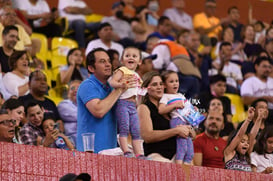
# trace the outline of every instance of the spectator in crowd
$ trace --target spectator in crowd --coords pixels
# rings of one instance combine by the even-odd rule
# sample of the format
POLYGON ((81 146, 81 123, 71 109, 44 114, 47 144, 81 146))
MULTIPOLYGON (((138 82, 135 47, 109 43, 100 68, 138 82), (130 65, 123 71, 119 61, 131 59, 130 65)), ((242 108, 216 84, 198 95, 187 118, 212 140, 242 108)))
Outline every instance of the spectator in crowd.
POLYGON ((141 135, 144 140, 144 144, 143 144, 145 156, 155 161, 170 162, 174 162, 174 156, 176 152, 176 137, 178 136, 186 138, 189 134, 191 127, 186 125, 182 125, 174 128, 170 128, 170 123, 168 119, 158 113, 159 102, 164 93, 164 89, 162 80, 158 72, 147 72, 143 77, 143 82, 142 87, 147 89, 147 94, 143 98, 142 103, 138 107, 138 114, 140 122, 140 127, 141 135))
MULTIPOLYGON (((268 102, 264 99, 257 99, 250 105, 255 108, 255 112, 253 122, 250 122, 250 123, 247 128, 246 132, 249 133, 253 127, 259 115, 259 112, 262 112, 262 120, 259 128, 259 132, 261 132, 266 127, 267 127, 268 122, 267 121, 269 114, 268 106, 268 102)), ((240 128, 244 122, 244 121, 238 125, 237 130, 240 129, 240 128)))
POLYGON ((234 132, 234 133, 230 135, 227 145, 224 151, 224 157, 225 167, 226 169, 235 170, 245 171, 249 172, 251 171, 250 158, 250 154, 253 150, 254 145, 255 143, 255 139, 259 130, 260 125, 262 120, 262 114, 263 114, 260 109, 260 111, 254 126, 251 130, 251 132, 248 136, 246 133, 246 130, 249 124, 254 121, 253 118, 255 113, 255 109, 251 106, 248 110, 248 116, 246 120, 242 125, 238 132, 234 132))
POLYGON ((250 60, 254 59, 252 57, 257 55, 263 50, 262 46, 258 43, 255 43, 255 35, 254 26, 252 25, 246 25, 242 31, 244 33, 242 33, 244 45, 244 51, 249 61, 250 60))
POLYGON ((120 1, 124 3, 124 7, 123 12, 124 18, 128 19, 129 20, 135 17, 136 15, 136 8, 134 6, 134 0, 122 0, 120 1))
POLYGON ((229 22, 228 27, 230 27, 233 31, 234 37, 234 41, 237 42, 241 42, 242 40, 241 33, 244 26, 244 25, 239 22, 240 18, 240 12, 238 8, 239 7, 233 6, 228 8, 228 15, 230 19, 230 24, 229 22))
POLYGON ((184 34, 188 36, 185 36, 186 39, 185 42, 185 46, 187 49, 187 50, 189 53, 191 61, 194 62, 197 67, 198 67, 201 74, 202 79, 201 80, 201 85, 200 90, 203 91, 209 90, 209 75, 208 71, 211 67, 212 61, 210 55, 211 47, 209 46, 203 46, 201 43, 201 37, 199 33, 194 31, 191 31, 191 32, 184 34))
POLYGON ((90 15, 92 12, 91 8, 87 6, 87 4, 83 1, 85 0, 59 0, 58 4, 58 8, 60 16, 61 17, 66 17, 69 22, 69 29, 70 29, 74 30, 75 36, 74 34, 74 38, 78 43, 80 48, 85 48, 85 33, 84 35, 85 30, 89 30, 94 33, 96 31, 99 24, 97 23, 86 23, 85 21, 85 17, 86 15, 90 15))
POLYGON ((96 48, 100 47, 106 49, 104 50, 112 49, 117 50, 120 56, 122 55, 123 49, 122 45, 113 41, 112 42, 113 34, 113 29, 110 23, 104 22, 106 23, 101 23, 98 29, 98 36, 99 38, 95 40, 90 41, 87 46, 85 53, 86 57, 87 55, 87 54, 95 48, 96 48))
POLYGON ((151 55, 145 52, 142 52, 142 63, 138 66, 136 72, 140 75, 138 76, 143 77, 147 72, 151 72, 153 70, 153 66, 152 61, 157 58, 157 55, 151 55))
POLYGON ((268 28, 266 32, 266 38, 270 39, 273 38, 273 26, 272 26, 268 28))
POLYGON ((211 76, 209 80, 210 84, 210 91, 208 92, 205 91, 201 93, 198 97, 200 104, 197 104, 197 107, 202 110, 207 110, 208 107, 209 109, 209 104, 212 99, 216 97, 217 98, 218 98, 222 101, 223 105, 223 111, 226 115, 227 117, 227 121, 230 122, 232 121, 231 104, 231 102, 229 98, 225 96, 224 95, 226 91, 226 77, 220 74, 216 74, 218 75, 211 76))
POLYGON ((15 127, 16 121, 12 119, 11 118, 7 111, 4 109, 0 109, 0 142, 14 142, 15 131, 15 127))
MULTIPOLYGON (((220 20, 219 18, 215 17, 216 1, 214 0, 206 0, 205 3, 205 7, 204 12, 199 13, 194 16, 193 21, 193 25, 196 30, 197 31, 203 36, 201 37, 206 37, 213 38, 217 40, 219 35, 222 30, 221 24, 222 25, 230 21, 229 18, 224 18, 220 20)), ((208 40, 205 40, 201 41, 206 45, 207 45, 211 42, 205 42, 208 40)))
POLYGON ((58 108, 58 110, 60 114, 60 116, 64 123, 64 127, 65 133, 66 136, 70 136, 73 140, 75 144, 76 143, 77 129, 77 99, 76 99, 78 87, 80 86, 81 81, 79 80, 74 80, 69 83, 68 98, 59 103, 58 108))
POLYGON ((45 113, 45 116, 49 116, 53 118, 56 122, 60 123, 60 131, 63 132, 64 130, 63 123, 59 115, 58 109, 57 108, 54 102, 50 99, 46 97, 46 94, 48 90, 47 79, 46 75, 40 70, 36 70, 29 75, 29 90, 30 90, 29 94, 26 95, 19 98, 21 100, 24 102, 24 106, 26 106, 28 103, 29 102, 34 100, 38 102, 43 108, 45 113))
POLYGON ((167 16, 170 20, 172 24, 172 27, 178 31, 180 31, 183 29, 191 30, 193 29, 192 18, 190 15, 185 12, 185 1, 183 0, 172 0, 172 8, 166 9, 164 12, 164 16, 167 16))
POLYGON ((49 147, 57 138, 59 133, 58 129, 57 131, 56 129, 46 136, 45 136, 43 131, 41 127, 42 122, 44 118, 44 110, 42 106, 38 103, 35 101, 30 101, 25 108, 26 117, 28 121, 20 130, 20 137, 23 144, 28 145, 37 145, 37 146, 41 145, 45 147, 49 147), (41 136, 42 140, 40 138, 41 136))
POLYGON ((256 71, 255 76, 253 76, 249 78, 244 81, 241 87, 241 93, 242 99, 245 105, 249 105, 256 100, 260 98, 262 98, 268 101, 268 108, 272 110, 273 108, 273 90, 273 80, 269 75, 271 71, 272 67, 270 59, 267 57, 258 57, 254 63, 254 66, 256 71))
POLYGON ((157 26, 159 17, 158 12, 160 9, 160 5, 159 0, 147 0, 146 3, 146 7, 148 10, 149 11, 147 15, 146 13, 147 19, 147 23, 150 25, 157 26))
MULTIPOLYGON (((158 23, 159 16, 153 11, 144 6, 141 6, 136 9, 137 10, 136 13, 137 13, 136 17, 131 20, 131 24, 132 30, 135 36, 135 38, 134 39, 140 49, 145 49, 145 41, 150 34, 154 32, 157 25, 158 25, 157 21, 158 23), (150 16, 151 17, 156 20, 156 25, 151 24, 150 25, 148 21, 150 16)), ((154 2, 156 2, 155 0, 154 2)))
POLYGON ((119 52, 116 50, 112 49, 108 49, 107 52, 110 58, 112 66, 112 70, 114 70, 118 68, 119 66, 120 68, 120 63, 121 65, 119 58, 119 52))
POLYGON ((154 47, 158 44, 159 38, 155 36, 150 36, 149 37, 148 36, 146 40, 145 44, 146 42, 146 47, 145 52, 150 53, 151 54, 154 47))
POLYGON ((262 131, 257 140, 256 144, 254 148, 254 152, 251 153, 251 163, 252 171, 254 172, 258 172, 266 174, 273 174, 273 168, 272 164, 273 156, 273 130, 273 126, 268 126, 262 131))
MULTIPOLYGON (((209 105, 207 109, 206 108, 206 113, 208 113, 210 111, 217 111, 223 114, 224 118, 224 129, 221 130, 219 135, 225 140, 227 140, 230 133, 235 130, 233 124, 230 119, 229 121, 228 118, 231 119, 232 114, 227 114, 224 109, 223 103, 221 99, 216 97, 214 97, 209 101, 209 105)), ((203 132, 205 128, 204 127, 204 122, 203 122, 199 125, 198 130, 202 132, 203 132)), ((201 109, 200 112, 202 111, 201 109)))
POLYGON ((11 70, 11 72, 6 73, 3 78, 3 84, 5 88, 10 95, 21 96, 25 95, 29 93, 29 78, 28 76, 30 72, 29 64, 29 60, 27 56, 27 52, 25 51, 14 51, 10 57, 9 60, 9 66, 11 70))
POLYGON ((200 89, 200 85, 201 75, 199 70, 195 63, 190 60, 190 57, 186 49, 181 45, 173 41, 167 40, 161 40, 160 43, 155 46, 151 54, 157 54, 157 58, 153 61, 153 65, 154 69, 162 71, 163 70, 171 70, 177 72, 179 76, 179 92, 185 94, 186 99, 187 98, 191 98, 196 97, 199 93, 200 89))
POLYGON ((267 53, 268 54, 270 59, 273 60, 273 38, 267 38, 265 42, 265 49, 267 53))
POLYGON ((18 24, 20 24, 23 28, 24 26, 25 31, 30 35, 32 34, 32 30, 29 24, 29 23, 21 11, 17 9, 16 3, 15 1, 17 0, 3 0, 1 1, 0 2, 0 10, 3 7, 7 6, 12 7, 13 7, 15 12, 16 12, 17 17, 15 18, 17 23, 18 24))
POLYGON ((16 120, 15 127, 15 138, 18 142, 18 143, 22 142, 20 140, 19 134, 19 131, 21 127, 25 122, 25 116, 23 103, 19 100, 14 98, 10 98, 4 103, 3 108, 7 110, 11 118, 11 119, 16 120))
POLYGON ((19 38, 18 35, 18 28, 15 26, 11 25, 5 27, 2 33, 2 37, 3 43, 1 48, 0 46, 0 61, 1 65, 0 72, 6 73, 10 71, 9 65, 8 64, 8 60, 10 56, 11 56, 14 51, 14 48, 19 38))
POLYGON ((219 134, 220 134, 220 132, 224 127, 224 119, 223 114, 217 111, 210 111, 208 114, 204 124, 205 126, 205 132, 197 136, 195 140, 194 141, 194 152, 195 152, 193 160, 194 165, 198 166, 202 166, 218 168, 224 168, 224 163, 223 159, 224 157, 223 152, 226 146, 226 141, 221 138, 219 134))
POLYGON ((61 36, 62 32, 61 31, 61 27, 54 22, 58 16, 57 11, 55 12, 51 12, 50 8, 47 2, 48 1, 40 0, 20 0, 17 5, 19 5, 17 7, 24 15, 31 24, 34 33, 35 32, 36 32, 44 34, 48 37, 61 36))
POLYGON ((247 60, 247 58, 244 52, 243 48, 244 48, 242 43, 240 42, 235 42, 234 39, 234 33, 232 29, 233 28, 227 27, 223 29, 222 34, 221 40, 223 41, 218 41, 216 45, 215 51, 214 53, 216 57, 215 60, 219 62, 220 61, 219 54, 219 50, 220 46, 223 42, 227 42, 231 43, 232 47, 232 53, 231 60, 236 62, 240 64, 246 60, 247 60))
POLYGON ((121 44, 125 47, 134 45, 134 41, 133 41, 135 37, 133 33, 132 29, 130 25, 127 21, 124 20, 123 11, 124 7, 124 3, 122 2, 116 2, 112 5, 112 9, 111 12, 112 16, 106 17, 103 18, 101 22, 102 23, 108 22, 112 26, 113 30, 113 35, 112 39, 115 41, 119 42, 121 44))
POLYGON ((222 42, 219 49, 219 54, 220 62, 214 62, 213 64, 216 69, 217 69, 218 73, 220 73, 224 75, 227 79, 227 92, 230 93, 239 93, 239 89, 243 81, 243 77, 242 75, 241 68, 236 64, 230 61, 232 56, 232 46, 230 42, 222 42))
POLYGON ((67 65, 61 67, 60 71, 60 75, 61 83, 66 84, 74 80, 80 80, 82 81, 89 77, 87 69, 85 68, 83 64, 84 60, 82 53, 82 51, 78 48, 72 48, 74 49, 70 49, 67 55, 67 65))
MULTIPOLYGON (((65 136, 62 132, 61 134, 60 131, 57 135, 57 139, 54 134, 53 139, 54 137, 54 142, 47 147, 56 148, 57 148, 69 150, 74 150, 74 146, 67 136, 65 136)), ((43 120, 41 126, 44 133, 45 137, 51 137, 53 132, 57 132, 54 130, 58 130, 59 131, 58 128, 55 128, 55 120, 51 119, 53 118, 48 117, 43 120)), ((37 138, 37 145, 43 145, 43 138, 39 136, 37 138)))
MULTIPOLYGON (((17 23, 17 19, 18 19, 15 12, 14 11, 10 6, 6 6, 1 9, 0 10, 0 30, 1 34, 5 26, 13 25, 16 26, 18 29, 18 36, 19 38, 14 48, 16 50, 23 50, 31 48, 31 41, 30 37, 26 31, 25 31, 24 27, 17 23)), ((4 44, 3 43, 2 36, 0 36, 0 45, 4 44)))
POLYGON ((171 34, 172 26, 171 22, 169 18, 165 16, 161 16, 158 21, 158 25, 157 26, 156 31, 149 35, 149 37, 151 36, 155 36, 159 38, 160 39, 167 39, 173 41, 175 40, 173 36, 171 34))
MULTIPOLYGON (((86 63, 88 71, 93 74, 81 84, 78 90, 77 97, 78 112, 77 135, 77 150, 84 151, 83 146, 82 133, 92 132, 96 134, 95 139, 94 152, 97 153, 102 150, 106 149, 115 148, 117 143, 117 137, 116 139, 117 132, 116 121, 113 116, 114 116, 114 111, 113 107, 115 103, 118 99, 121 94, 124 90, 120 88, 113 90, 110 86, 107 81, 112 74, 112 67, 111 62, 106 50, 102 48, 96 48, 90 52, 87 56, 87 63, 86 63)), ((135 82, 132 77, 126 81, 128 81, 128 88, 130 88, 130 85, 135 82)))

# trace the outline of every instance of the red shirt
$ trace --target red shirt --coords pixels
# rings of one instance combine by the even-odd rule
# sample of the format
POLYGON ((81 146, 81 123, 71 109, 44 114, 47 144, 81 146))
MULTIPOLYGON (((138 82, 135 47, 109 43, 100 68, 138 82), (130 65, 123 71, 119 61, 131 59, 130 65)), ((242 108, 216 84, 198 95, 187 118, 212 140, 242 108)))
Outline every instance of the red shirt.
POLYGON ((198 135, 194 142, 194 152, 197 153, 202 153, 203 157, 202 162, 202 166, 218 168, 224 168, 224 162, 223 160, 224 156, 223 152, 226 146, 227 142, 220 137, 217 139, 209 138, 205 133, 201 133, 203 134, 198 135))

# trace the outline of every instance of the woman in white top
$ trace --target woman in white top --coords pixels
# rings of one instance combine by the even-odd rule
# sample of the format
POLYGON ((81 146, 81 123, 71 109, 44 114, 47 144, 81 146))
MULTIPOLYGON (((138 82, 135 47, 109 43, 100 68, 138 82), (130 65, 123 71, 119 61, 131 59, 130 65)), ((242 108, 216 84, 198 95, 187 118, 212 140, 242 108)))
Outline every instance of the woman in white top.
POLYGON ((266 174, 273 174, 273 130, 272 132, 273 127, 271 124, 270 126, 266 126, 262 132, 261 132, 254 148, 254 152, 251 153, 251 163, 252 171, 257 172, 265 173, 266 174))
POLYGON ((29 66, 29 60, 26 51, 14 51, 12 55, 10 57, 8 62, 11 70, 11 72, 6 73, 3 78, 3 84, 6 90, 10 95, 21 96, 25 95, 29 93, 29 86, 28 84, 29 80, 28 75, 30 71, 29 66))

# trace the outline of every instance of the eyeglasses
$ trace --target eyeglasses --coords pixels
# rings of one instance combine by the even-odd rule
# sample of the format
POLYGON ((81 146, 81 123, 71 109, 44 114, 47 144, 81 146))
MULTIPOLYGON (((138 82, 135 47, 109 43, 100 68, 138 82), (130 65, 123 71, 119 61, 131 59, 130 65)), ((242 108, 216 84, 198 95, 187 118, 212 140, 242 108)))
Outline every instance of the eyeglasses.
POLYGON ((9 126, 12 122, 12 125, 15 125, 16 124, 16 120, 12 119, 8 120, 4 120, 0 122, 0 124, 2 124, 6 126, 9 126))

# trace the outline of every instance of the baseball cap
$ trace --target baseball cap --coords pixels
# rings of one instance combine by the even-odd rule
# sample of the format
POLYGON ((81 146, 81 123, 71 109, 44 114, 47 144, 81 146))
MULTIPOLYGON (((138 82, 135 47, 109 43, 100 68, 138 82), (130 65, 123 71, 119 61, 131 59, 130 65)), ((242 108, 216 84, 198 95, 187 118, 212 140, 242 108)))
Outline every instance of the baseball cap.
POLYGON ((75 181, 76 179, 80 179, 84 181, 89 181, 91 180, 91 176, 87 173, 82 173, 78 175, 77 175, 73 173, 69 173, 67 174, 62 177, 61 177, 59 181, 75 181))
POLYGON ((153 60, 157 58, 157 54, 150 54, 146 52, 143 51, 141 52, 142 60, 148 59, 152 59, 153 60))

